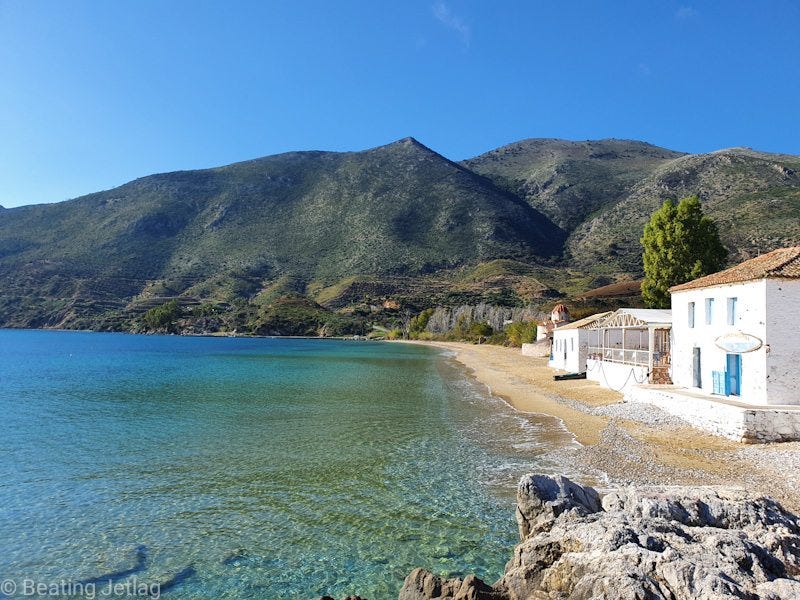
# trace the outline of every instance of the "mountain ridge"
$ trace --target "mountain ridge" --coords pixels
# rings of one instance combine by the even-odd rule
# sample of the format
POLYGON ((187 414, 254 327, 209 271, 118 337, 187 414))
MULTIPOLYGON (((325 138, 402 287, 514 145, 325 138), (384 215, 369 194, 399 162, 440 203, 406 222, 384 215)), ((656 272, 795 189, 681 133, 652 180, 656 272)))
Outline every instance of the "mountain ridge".
POLYGON ((800 241, 800 157, 735 148, 703 154, 687 154, 632 140, 609 139, 577 141, 530 137, 463 161, 452 161, 410 136, 363 151, 333 152, 315 150, 288 152, 204 169, 155 173, 106 190, 57 203, 3 209, 0 216, 0 326, 126 327, 139 311, 162 297, 189 303, 262 305, 284 294, 300 294, 338 311, 369 310, 386 305, 415 311, 433 303, 493 302, 510 304, 543 301, 558 292, 569 296, 593 287, 641 276, 639 239, 644 222, 663 200, 698 193, 708 213, 718 221, 733 259, 800 241))

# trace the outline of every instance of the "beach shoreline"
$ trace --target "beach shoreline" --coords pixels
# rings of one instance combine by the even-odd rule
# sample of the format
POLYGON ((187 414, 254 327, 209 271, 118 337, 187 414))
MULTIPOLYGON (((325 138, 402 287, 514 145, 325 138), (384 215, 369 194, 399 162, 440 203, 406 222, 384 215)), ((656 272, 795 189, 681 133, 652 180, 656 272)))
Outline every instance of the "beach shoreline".
POLYGON ((800 512, 800 442, 772 444, 743 444, 701 431, 653 406, 622 401, 622 395, 588 380, 553 381, 555 371, 547 367, 545 358, 523 356, 519 349, 498 346, 448 342, 410 341, 415 344, 436 348, 448 354, 464 368, 465 375, 487 386, 490 392, 521 412, 547 415, 559 419, 578 443, 552 450, 548 458, 570 470, 586 473, 588 479, 607 482, 608 487, 628 485, 712 485, 741 487, 774 497, 791 510, 800 512))

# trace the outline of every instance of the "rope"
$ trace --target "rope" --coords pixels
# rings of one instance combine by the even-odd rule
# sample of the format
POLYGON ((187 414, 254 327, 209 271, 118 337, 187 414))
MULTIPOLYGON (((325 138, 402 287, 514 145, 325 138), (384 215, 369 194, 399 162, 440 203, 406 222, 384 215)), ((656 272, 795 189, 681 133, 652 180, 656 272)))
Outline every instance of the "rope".
POLYGON ((631 367, 627 376, 624 382, 620 388, 616 388, 612 387, 608 381, 603 365, 603 361, 597 361, 607 388, 613 391, 617 392, 621 392, 625 387, 632 376, 634 380, 637 384, 641 384, 645 382, 649 377, 650 373, 646 373, 642 381, 638 380, 635 375, 635 371, 633 367, 631 367))

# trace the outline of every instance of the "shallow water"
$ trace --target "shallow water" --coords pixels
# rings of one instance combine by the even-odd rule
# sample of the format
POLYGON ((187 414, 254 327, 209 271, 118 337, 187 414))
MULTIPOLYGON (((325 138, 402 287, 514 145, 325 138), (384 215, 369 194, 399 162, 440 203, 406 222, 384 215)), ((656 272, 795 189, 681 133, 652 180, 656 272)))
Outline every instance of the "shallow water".
POLYGON ((137 566, 137 548, 144 546, 146 558, 136 571, 118 581, 161 582, 191 565, 195 573, 162 594, 173 598, 301 598, 358 593, 372 600, 395 597, 405 575, 418 565, 446 574, 476 573, 491 582, 498 578, 516 540, 513 503, 516 480, 528 470, 555 471, 542 455, 555 444, 569 443, 567 435, 555 420, 516 413, 432 349, 408 345, 342 341, 164 337, 62 332, 0 330, 0 409, 4 431, 0 441, 0 578, 49 584, 85 580, 137 566))

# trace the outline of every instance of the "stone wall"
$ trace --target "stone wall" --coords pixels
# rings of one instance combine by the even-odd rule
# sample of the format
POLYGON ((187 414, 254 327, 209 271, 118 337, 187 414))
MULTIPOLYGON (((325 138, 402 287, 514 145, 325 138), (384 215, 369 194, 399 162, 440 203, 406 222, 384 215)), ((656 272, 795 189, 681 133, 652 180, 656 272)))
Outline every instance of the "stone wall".
POLYGON ((696 395, 683 394, 672 386, 632 386, 625 390, 625 400, 652 404, 668 412, 685 420, 693 426, 730 439, 749 443, 800 440, 800 410, 793 407, 750 407, 718 402, 711 398, 703 398, 696 395))

